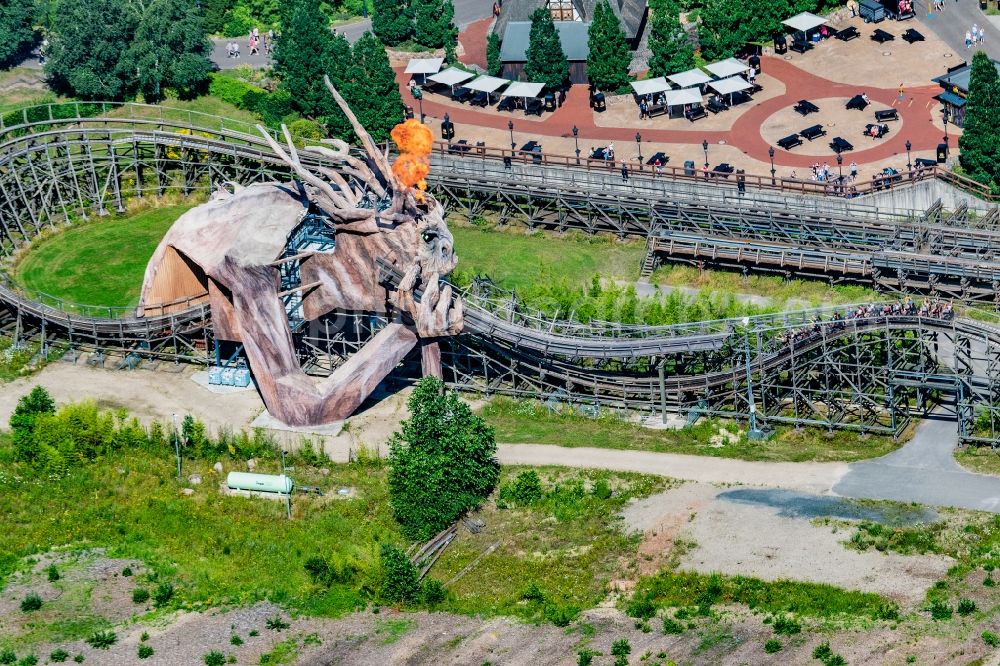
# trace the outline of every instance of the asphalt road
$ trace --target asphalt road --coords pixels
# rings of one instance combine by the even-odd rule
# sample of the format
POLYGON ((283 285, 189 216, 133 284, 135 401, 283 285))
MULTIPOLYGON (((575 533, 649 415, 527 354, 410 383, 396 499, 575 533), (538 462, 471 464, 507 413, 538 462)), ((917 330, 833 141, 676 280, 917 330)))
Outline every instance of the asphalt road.
POLYGON ((1000 59, 1000 29, 980 10, 977 0, 945 0, 945 9, 941 12, 934 12, 929 18, 927 12, 927 0, 923 0, 918 4, 917 16, 920 22, 930 29, 966 60, 970 60, 974 49, 965 49, 965 33, 975 24, 985 28, 985 40, 983 45, 976 47, 986 51, 991 58, 1000 59))

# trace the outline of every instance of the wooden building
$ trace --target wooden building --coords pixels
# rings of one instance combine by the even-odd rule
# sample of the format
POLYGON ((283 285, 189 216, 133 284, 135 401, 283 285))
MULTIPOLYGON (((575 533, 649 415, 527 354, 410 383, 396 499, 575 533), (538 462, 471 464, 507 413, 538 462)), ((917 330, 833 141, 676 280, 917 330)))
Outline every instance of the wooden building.
MULTIPOLYGON (((946 74, 932 79, 942 87, 943 91, 936 98, 942 102, 944 109, 948 114, 949 122, 959 127, 964 127, 964 117, 971 76, 971 63, 963 63, 948 69, 946 74)), ((993 60, 994 65, 1000 74, 1000 62, 993 60)))

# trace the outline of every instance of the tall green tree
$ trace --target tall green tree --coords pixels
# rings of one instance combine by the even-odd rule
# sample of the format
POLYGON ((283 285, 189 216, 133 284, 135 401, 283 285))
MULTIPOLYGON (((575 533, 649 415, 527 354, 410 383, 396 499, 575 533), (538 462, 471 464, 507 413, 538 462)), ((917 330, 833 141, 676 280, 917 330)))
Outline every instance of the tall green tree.
POLYGON ((226 14, 235 6, 236 0, 202 0, 204 23, 205 30, 210 34, 218 34, 222 33, 226 20, 226 14))
POLYGON ((275 70, 281 78, 283 88, 289 92, 296 110, 308 117, 315 118, 330 114, 334 103, 323 82, 324 75, 329 73, 336 84, 338 78, 331 68, 335 38, 320 10, 320 0, 292 0, 288 6, 287 17, 281 39, 277 41, 275 52, 275 70))
POLYGON ((20 59, 26 55, 35 38, 33 23, 36 8, 34 0, 7 0, 0 3, 0 68, 5 68, 17 64, 20 59))
POLYGON ((443 384, 435 378, 425 378, 418 383, 408 402, 410 417, 390 439, 389 473, 388 477, 391 506, 404 534, 413 539, 427 539, 452 523, 467 511, 482 504, 495 487, 499 478, 500 467, 496 457, 496 445, 493 430, 452 392, 444 392, 443 384))
POLYGON ((524 73, 529 81, 544 83, 548 88, 555 89, 565 86, 569 78, 569 65, 553 20, 547 8, 541 7, 532 12, 528 46, 524 73))
POLYGON ((994 64, 985 52, 977 50, 972 59, 969 90, 965 113, 963 135, 959 138, 960 158, 961 166, 970 176, 978 181, 996 187, 1000 182, 1000 120, 1000 79, 994 64))
POLYGON ((60 0, 54 14, 53 36, 50 40, 50 54, 45 69, 52 87, 60 92, 87 99, 122 100, 134 89, 134 71, 122 66, 122 55, 127 52, 141 15, 127 6, 120 0, 60 0))
POLYGON ((421 45, 436 49, 456 46, 458 32, 453 22, 455 9, 452 0, 412 0, 410 8, 413 15, 414 29, 414 40, 421 45))
MULTIPOLYGON (((352 95, 350 80, 353 59, 351 45, 343 34, 338 34, 333 36, 326 53, 325 64, 326 71, 334 85, 347 101, 352 95)), ((345 115, 329 94, 326 90, 327 107, 324 113, 322 121, 326 126, 329 135, 351 142, 355 140, 353 128, 345 115)))
POLYGON ((688 36, 679 19, 679 9, 671 3, 665 3, 654 10, 651 22, 648 42, 651 53, 649 64, 649 77, 665 76, 688 70, 695 66, 693 47, 688 36))
POLYGON ((121 67, 131 70, 137 88, 148 103, 163 100, 166 87, 173 88, 183 98, 191 98, 206 88, 212 64, 209 58, 212 46, 205 33, 201 16, 190 0, 153 0, 143 12, 130 47, 123 56, 121 67))
POLYGON ((363 125, 376 141, 388 140, 391 129, 400 122, 403 115, 403 103, 397 82, 384 47, 372 33, 366 32, 352 47, 352 63, 350 67, 347 100, 363 125))
POLYGON ((487 40, 487 69, 489 74, 493 76, 499 76, 502 70, 502 62, 500 56, 500 39, 497 33, 491 31, 487 40))
POLYGON ((701 21, 698 32, 702 55, 709 60, 716 60, 730 57, 747 42, 755 40, 766 39, 780 27, 780 21, 788 15, 788 4, 783 2, 765 2, 761 0, 707 0, 700 13, 701 21))
POLYGON ((606 0, 600 0, 594 10, 592 21, 588 31, 588 48, 587 71, 590 82, 600 90, 607 91, 615 91, 627 85, 629 78, 628 72, 631 59, 631 53, 618 17, 606 0))
POLYGON ((372 30, 381 42, 388 46, 396 45, 409 39, 413 33, 413 16, 407 0, 372 0, 372 30))
POLYGON ((46 389, 40 386, 35 386, 30 392, 20 398, 9 420, 12 433, 12 441, 15 453, 19 460, 30 462, 36 459, 38 452, 34 444, 33 429, 36 421, 41 414, 55 414, 55 403, 46 389))

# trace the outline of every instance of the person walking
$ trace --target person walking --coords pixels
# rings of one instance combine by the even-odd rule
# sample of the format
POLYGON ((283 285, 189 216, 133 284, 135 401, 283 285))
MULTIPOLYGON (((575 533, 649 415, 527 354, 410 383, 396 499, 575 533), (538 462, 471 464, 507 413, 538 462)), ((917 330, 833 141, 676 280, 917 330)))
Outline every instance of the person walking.
POLYGON ((628 182, 629 176, 628 165, 623 159, 621 162, 621 171, 622 181, 626 183, 628 182))
POLYGON ((981 45, 985 43, 985 29, 984 27, 980 27, 978 37, 978 41, 981 45))
POLYGON ((965 33, 965 44, 967 49, 971 49, 972 42, 972 38, 970 30, 965 33))
POLYGON ((858 170, 858 166, 856 162, 852 160, 849 167, 850 173, 850 177, 852 182, 856 180, 858 170))

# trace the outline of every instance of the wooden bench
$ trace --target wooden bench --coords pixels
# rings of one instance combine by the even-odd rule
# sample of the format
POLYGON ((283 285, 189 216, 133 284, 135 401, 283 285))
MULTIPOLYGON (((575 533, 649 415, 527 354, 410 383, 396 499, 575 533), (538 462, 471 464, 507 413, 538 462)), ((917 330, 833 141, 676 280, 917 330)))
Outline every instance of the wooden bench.
POLYGON ((902 36, 903 40, 910 44, 925 41, 925 37, 918 31, 912 28, 907 29, 902 36))
POLYGON ((811 42, 799 40, 794 40, 789 48, 793 51, 803 54, 807 51, 813 48, 813 46, 811 42))
POLYGON ((826 131, 824 130, 822 125, 814 125, 798 132, 800 136, 810 141, 826 135, 826 131))
POLYGON ((894 108, 877 111, 875 112, 874 117, 877 122, 884 122, 898 120, 899 118, 897 109, 894 108))
POLYGON ((819 107, 807 100, 801 100, 792 108, 801 115, 805 116, 811 113, 819 112, 819 107))
POLYGON ((782 148, 786 150, 802 145, 802 141, 797 134, 793 134, 778 140, 778 145, 782 148))
POLYGON ((881 124, 868 124, 863 132, 863 135, 874 139, 878 139, 882 138, 889 133, 889 129, 887 125, 881 124), (876 133, 872 133, 872 128, 876 128, 876 133))
POLYGON ((882 44, 889 41, 893 41, 895 39, 894 35, 883 30, 879 28, 874 31, 871 36, 872 40, 878 42, 876 43, 882 44))
POLYGON ((720 100, 712 98, 707 104, 708 110, 715 114, 728 109, 730 107, 720 100))

